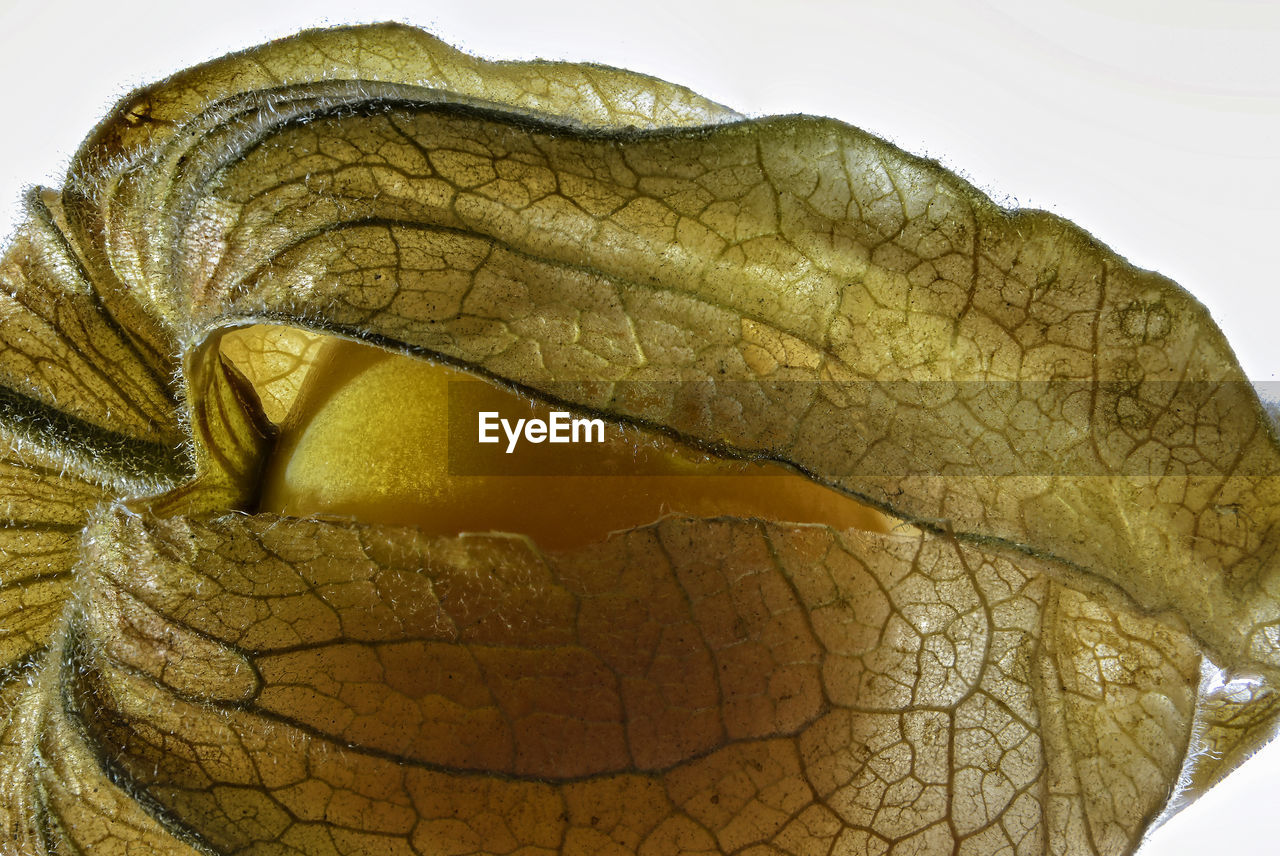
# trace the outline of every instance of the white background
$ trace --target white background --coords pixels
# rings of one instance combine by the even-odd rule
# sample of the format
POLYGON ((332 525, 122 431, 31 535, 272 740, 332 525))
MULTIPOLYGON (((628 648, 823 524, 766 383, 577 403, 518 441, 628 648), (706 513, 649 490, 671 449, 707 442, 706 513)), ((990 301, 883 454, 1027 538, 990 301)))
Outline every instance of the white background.
MULTIPOLYGON (((419 24, 462 49, 490 58, 585 59, 663 76, 749 114, 805 112, 838 117, 942 162, 1006 204, 1047 208, 1077 222, 1137 264, 1172 276, 1210 307, 1254 382, 1280 383, 1280 292, 1275 254, 1280 244, 1280 4, 1239 0, 1120 0, 945 2, 712 2, 653 0, 632 3, 498 2, 372 3, 319 1, 272 4, 234 0, 191 4, 114 2, 86 5, 0 2, 0 236, 10 233, 24 185, 57 184, 73 149, 113 102, 131 89, 195 63, 309 26, 394 19, 419 24)), ((1280 748, 1262 754, 1154 834, 1143 855, 1271 852, 1280 838, 1280 748)))

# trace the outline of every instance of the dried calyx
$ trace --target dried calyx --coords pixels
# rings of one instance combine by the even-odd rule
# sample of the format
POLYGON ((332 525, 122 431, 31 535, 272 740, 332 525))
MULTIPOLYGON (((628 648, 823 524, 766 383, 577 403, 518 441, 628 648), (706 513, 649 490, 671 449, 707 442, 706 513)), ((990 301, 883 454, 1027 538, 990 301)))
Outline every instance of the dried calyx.
POLYGON ((83 146, 64 189, 32 194, 27 222, 0 264, 9 312, 0 315, 0 425, 11 442, 0 472, 10 497, 0 608, 17 622, 0 634, 6 723, 0 748, 0 837, 21 852, 266 852, 859 853, 1132 852, 1154 818, 1207 787, 1274 732, 1280 620, 1280 452, 1274 431, 1205 310, 1169 280, 1134 268, 1073 226, 1042 212, 1005 211, 944 169, 840 123, 801 116, 747 121, 672 84, 595 66, 479 62, 407 27, 315 31, 198 67, 126 98, 83 146), (548 422, 556 407, 620 433, 555 459, 552 444, 475 444, 482 412, 548 422))

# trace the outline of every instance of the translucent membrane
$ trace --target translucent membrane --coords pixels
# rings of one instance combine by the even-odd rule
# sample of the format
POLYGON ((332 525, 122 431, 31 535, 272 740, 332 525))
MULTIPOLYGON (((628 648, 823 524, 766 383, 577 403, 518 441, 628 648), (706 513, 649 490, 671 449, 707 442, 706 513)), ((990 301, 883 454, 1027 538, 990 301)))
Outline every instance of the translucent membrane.
POLYGON ((496 413, 512 427, 518 419, 549 419, 553 408, 445 366, 337 338, 261 326, 226 336, 222 349, 257 386, 268 416, 280 424, 281 435, 263 476, 260 510, 296 516, 341 516, 371 522, 417 526, 432 534, 499 531, 523 534, 552 550, 602 541, 611 532, 648 524, 669 513, 705 517, 731 516, 887 531, 898 521, 774 464, 713 458, 656 433, 607 422, 603 442, 533 443, 523 436, 508 454, 509 437, 495 425, 496 444, 478 444, 478 412, 496 413))

